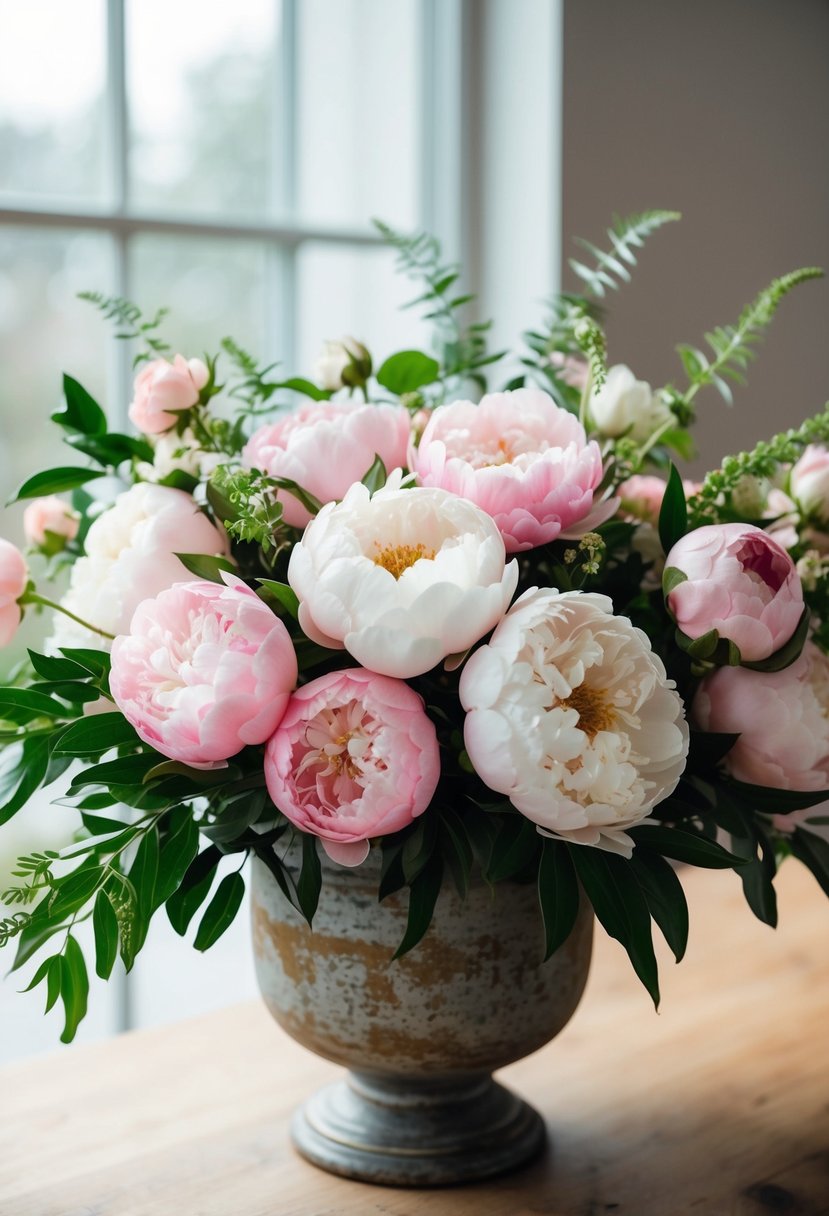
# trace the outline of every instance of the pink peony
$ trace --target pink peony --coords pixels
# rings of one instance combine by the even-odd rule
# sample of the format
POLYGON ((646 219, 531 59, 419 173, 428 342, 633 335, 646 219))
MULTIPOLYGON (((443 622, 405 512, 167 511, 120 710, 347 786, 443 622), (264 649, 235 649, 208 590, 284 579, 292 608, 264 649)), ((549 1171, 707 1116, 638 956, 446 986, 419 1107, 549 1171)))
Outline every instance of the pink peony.
POLYGON ((437 407, 424 430, 419 445, 410 451, 409 464, 424 487, 439 487, 472 501, 492 516, 503 536, 507 552, 526 551, 558 538, 581 536, 606 520, 616 511, 617 499, 593 504, 594 493, 604 475, 599 445, 587 441, 583 427, 573 415, 557 406, 549 395, 535 388, 485 395, 478 406, 468 400, 437 407))
POLYGON ((824 522, 829 522, 829 450, 819 445, 809 445, 791 470, 789 486, 792 496, 803 511, 824 522))
POLYGON ((693 702, 693 719, 700 729, 713 732, 740 733, 740 737, 724 759, 725 768, 738 780, 774 788, 809 791, 829 789, 829 659, 812 643, 807 643, 799 660, 781 671, 765 673, 734 667, 721 667, 702 681, 693 702))
POLYGON ((804 609, 802 589, 794 564, 784 549, 763 530, 751 525, 735 523, 702 527, 689 533, 674 545, 666 559, 666 574, 673 568, 686 575, 686 580, 676 585, 667 596, 668 607, 679 628, 690 638, 699 638, 713 629, 736 644, 745 662, 766 659, 787 643, 797 629, 804 609))
POLYGON ((7 540, 0 538, 0 647, 8 645, 13 638, 20 623, 22 612, 17 602, 25 590, 28 583, 28 570, 25 560, 17 547, 7 540))
POLYGON ((230 758, 247 745, 263 743, 278 726, 297 680, 297 661, 286 627, 242 580, 227 575, 228 586, 202 581, 179 583, 137 607, 129 635, 117 637, 112 648, 111 691, 118 707, 143 740, 167 757, 192 765, 208 765, 230 758))
POLYGON ((25 508, 23 519, 24 534, 29 544, 38 547, 48 545, 47 533, 67 541, 74 539, 79 529, 79 519, 77 514, 62 500, 55 495, 36 499, 25 508))
POLYGON ((640 520, 656 525, 658 520, 667 483, 663 479, 653 475, 638 475, 633 476, 619 486, 617 491, 621 499, 621 512, 627 517, 633 520, 640 520))
POLYGON ((360 864, 369 853, 369 838, 400 831, 425 810, 433 796, 440 773, 440 759, 435 727, 426 714, 422 699, 404 682, 359 668, 330 672, 295 691, 280 724, 267 746, 265 760, 266 783, 273 802, 300 830, 319 836, 326 852, 334 861, 351 866, 360 864))
POLYGON ((172 363, 164 359, 153 360, 144 367, 135 379, 133 400, 129 407, 129 418, 138 429, 146 434, 160 434, 170 429, 176 424, 180 412, 190 409, 198 402, 201 389, 207 384, 210 375, 206 366, 200 359, 185 360, 182 355, 177 354, 172 363))
MULTIPOLYGON (((388 471, 405 464, 410 428, 409 413, 401 406, 364 404, 348 402, 309 403, 256 431, 243 450, 242 461, 246 468, 255 468, 269 475, 292 479, 324 504, 342 498, 353 483, 360 482, 378 454, 388 471)), ((285 521, 293 527, 304 528, 312 517, 305 507, 291 494, 283 490, 277 496, 283 507, 285 521)))

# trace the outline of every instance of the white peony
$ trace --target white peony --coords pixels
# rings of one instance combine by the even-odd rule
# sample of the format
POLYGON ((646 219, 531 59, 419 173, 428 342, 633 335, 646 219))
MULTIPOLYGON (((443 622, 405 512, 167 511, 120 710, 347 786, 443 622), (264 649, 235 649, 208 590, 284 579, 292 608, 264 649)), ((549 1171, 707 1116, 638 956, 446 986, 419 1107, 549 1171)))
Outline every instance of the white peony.
POLYGON ((625 365, 615 365, 609 369, 606 380, 600 390, 591 392, 589 404, 589 412, 596 429, 605 436, 615 438, 627 433, 636 441, 645 442, 657 429, 673 419, 671 411, 658 393, 654 393, 647 382, 636 379, 632 371, 625 365))
POLYGON ((300 600, 299 621, 307 635, 324 646, 345 648, 363 666, 378 673, 403 679, 424 673, 446 657, 467 650, 501 619, 514 592, 519 574, 515 560, 506 565, 505 544, 492 518, 474 504, 438 488, 399 489, 399 477, 391 477, 388 485, 371 496, 363 484, 352 485, 342 502, 327 504, 309 525, 291 555, 287 578, 300 600))
MULTIPOLYGON (((225 556, 230 552, 226 534, 216 528, 188 494, 176 489, 140 482, 118 496, 113 504, 92 523, 85 541, 85 556, 78 559, 72 569, 70 586, 61 604, 84 620, 113 635, 127 633, 137 603, 191 577, 175 553, 193 553, 225 556)), ((105 640, 57 613, 51 646, 106 646, 105 640)))
POLYGON ((601 595, 533 588, 519 598, 495 631, 490 642, 471 655, 460 679, 460 699, 467 712, 464 743, 474 768, 489 787, 508 796, 515 807, 536 824, 542 834, 631 856, 633 842, 624 830, 644 820, 653 807, 673 791, 685 766, 689 737, 682 701, 644 633, 634 627, 629 619, 612 615, 612 601, 601 595))

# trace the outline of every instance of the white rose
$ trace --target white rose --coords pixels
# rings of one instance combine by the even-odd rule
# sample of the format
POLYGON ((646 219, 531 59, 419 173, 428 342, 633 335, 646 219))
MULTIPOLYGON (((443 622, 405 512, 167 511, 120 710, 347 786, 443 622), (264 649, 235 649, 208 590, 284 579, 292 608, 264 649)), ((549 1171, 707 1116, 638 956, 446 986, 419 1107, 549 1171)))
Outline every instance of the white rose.
POLYGON ((504 614, 516 587, 518 572, 516 561, 507 564, 503 539, 491 517, 471 502, 437 488, 399 489, 399 476, 392 476, 389 484, 371 497, 365 485, 353 484, 341 503, 327 504, 311 522, 291 554, 287 579, 300 600, 299 622, 308 636, 323 645, 347 649, 363 666, 378 673, 403 678, 423 674, 449 655, 463 652, 489 631, 504 614))
POLYGON ((471 655, 461 677, 459 695, 467 714, 464 735, 467 752, 478 774, 491 789, 504 794, 545 835, 630 856, 634 843, 624 830, 644 820, 652 808, 673 791, 685 766, 689 737, 682 701, 645 635, 626 618, 613 616, 611 600, 599 595, 534 588, 521 596, 495 631, 490 642, 471 655))
POLYGON ((673 418, 671 411, 658 393, 654 393, 647 382, 636 379, 632 371, 625 365, 615 365, 610 368, 605 382, 600 390, 591 392, 589 404, 589 412, 597 430, 607 437, 615 438, 629 432, 632 438, 638 441, 645 441, 660 427, 673 418))
MULTIPOLYGON (((188 494, 178 490, 142 482, 123 493, 92 523, 85 541, 85 555, 74 563, 69 588, 61 603, 69 610, 97 627, 115 635, 127 632, 134 610, 141 601, 191 577, 175 553, 194 553, 226 556, 230 551, 226 533, 216 528, 188 494)), ((105 646, 105 639, 81 628, 62 615, 56 614, 55 629, 50 646, 105 646)))
POLYGON ((368 370, 365 376, 360 375, 357 380, 365 380, 370 372, 370 360, 365 346, 353 337, 345 337, 337 341, 324 341, 323 350, 315 364, 313 373, 315 381, 323 388, 330 391, 337 391, 347 384, 358 382, 349 377, 348 371, 355 363, 361 366, 368 360, 368 370))

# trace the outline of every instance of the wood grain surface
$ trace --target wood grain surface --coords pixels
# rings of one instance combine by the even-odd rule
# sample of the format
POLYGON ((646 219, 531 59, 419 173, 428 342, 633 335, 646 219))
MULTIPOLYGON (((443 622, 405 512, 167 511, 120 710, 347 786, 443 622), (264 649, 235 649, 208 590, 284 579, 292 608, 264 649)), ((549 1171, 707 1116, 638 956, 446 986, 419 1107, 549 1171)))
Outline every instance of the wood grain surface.
POLYGON ((331 1178, 296 1157, 288 1141, 288 1114, 305 1095, 338 1072, 287 1040, 259 1005, 240 1006, 203 1018, 0 1070, 0 1216, 505 1216, 762 1216, 769 1213, 815 1216, 829 1215, 829 906, 807 872, 789 861, 779 881, 782 928, 774 933, 752 919, 731 872, 685 873, 693 929, 688 958, 677 968, 663 949, 663 1010, 656 1016, 617 944, 599 932, 593 970, 583 1005, 563 1035, 535 1055, 503 1071, 501 1078, 537 1105, 548 1122, 553 1145, 545 1158, 529 1170, 485 1185, 439 1191, 414 1192, 371 1187, 331 1178))

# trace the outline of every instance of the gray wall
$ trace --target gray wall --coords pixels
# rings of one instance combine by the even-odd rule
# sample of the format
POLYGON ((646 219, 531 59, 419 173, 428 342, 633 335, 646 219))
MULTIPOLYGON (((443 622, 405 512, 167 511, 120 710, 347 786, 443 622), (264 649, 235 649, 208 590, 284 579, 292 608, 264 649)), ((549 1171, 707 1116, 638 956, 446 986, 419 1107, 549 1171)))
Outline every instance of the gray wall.
MULTIPOLYGON (((627 362, 639 376, 657 384, 682 374, 673 346, 683 340, 699 346, 705 329, 735 320, 742 306, 771 278, 801 265, 829 266, 829 2, 812 0, 565 0, 563 175, 564 258, 575 252, 570 239, 578 234, 599 243, 610 216, 656 207, 682 210, 684 219, 651 237, 630 284, 612 298, 608 326, 611 362, 627 362)), ((775 430, 797 423, 829 400, 829 281, 806 284, 785 301, 731 410, 712 389, 700 394, 698 437, 703 466, 716 464, 724 453, 743 449, 775 430)), ((577 282, 567 268, 563 284, 575 290, 577 282)))

